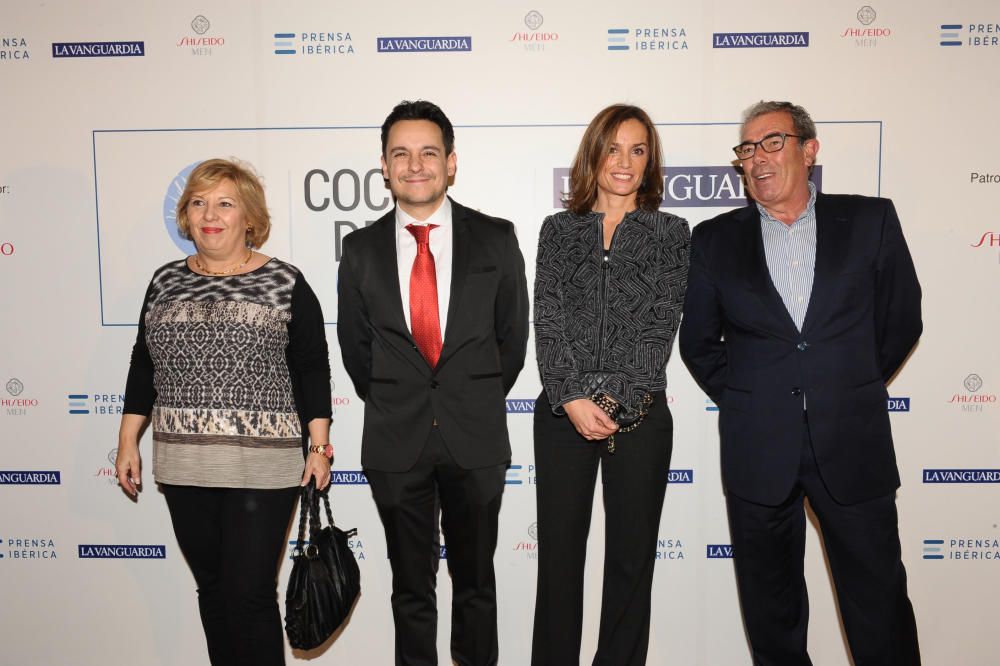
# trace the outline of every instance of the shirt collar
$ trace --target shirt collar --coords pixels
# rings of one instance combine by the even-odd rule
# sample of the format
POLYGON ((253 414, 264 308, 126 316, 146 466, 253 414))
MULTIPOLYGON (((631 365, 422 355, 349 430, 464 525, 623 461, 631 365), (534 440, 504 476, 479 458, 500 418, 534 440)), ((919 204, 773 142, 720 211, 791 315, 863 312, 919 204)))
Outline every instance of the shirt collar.
POLYGON ((815 184, 809 180, 808 185, 810 193, 810 197, 806 207, 796 220, 792 225, 787 225, 773 217, 759 202, 755 202, 759 212, 761 223, 773 223, 778 225, 783 228, 789 228, 798 225, 804 221, 815 218, 815 206, 817 195, 817 190, 815 184))
POLYGON ((436 211, 423 221, 418 221, 397 205, 395 209, 395 218, 398 231, 405 230, 406 225, 413 224, 419 226, 429 224, 434 224, 441 228, 450 229, 452 218, 452 208, 450 198, 446 197, 443 202, 436 211))

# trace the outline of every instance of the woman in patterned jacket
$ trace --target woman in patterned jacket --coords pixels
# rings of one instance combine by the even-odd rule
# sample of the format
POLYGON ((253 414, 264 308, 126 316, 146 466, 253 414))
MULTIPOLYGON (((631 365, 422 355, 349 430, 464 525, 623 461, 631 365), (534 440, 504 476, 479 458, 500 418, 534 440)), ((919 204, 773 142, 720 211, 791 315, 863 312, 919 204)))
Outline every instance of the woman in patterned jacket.
POLYGON ((602 607, 595 665, 623 666, 644 664, 647 654, 655 549, 672 448, 672 422, 665 393, 665 368, 678 327, 687 280, 689 231, 686 220, 660 211, 663 189, 660 142, 655 127, 642 108, 615 104, 601 111, 586 129, 571 170, 567 210, 545 218, 539 237, 534 298, 534 318, 537 360, 544 390, 535 404, 534 425, 539 551, 532 666, 560 666, 579 663, 583 608, 583 575, 597 469, 601 466, 605 520, 605 550, 602 607))
POLYGON ((330 482, 330 372, 323 317, 318 300, 297 267, 255 251, 268 239, 270 223, 261 183, 247 166, 213 158, 194 168, 176 208, 180 233, 194 242, 195 254, 156 269, 146 293, 128 375, 116 466, 119 484, 134 499, 141 487, 140 435, 149 419, 153 433, 153 476, 165 496, 178 544, 194 574, 209 657, 213 665, 284 664, 284 645, 275 587, 279 559, 299 488, 313 478, 321 490, 330 482))

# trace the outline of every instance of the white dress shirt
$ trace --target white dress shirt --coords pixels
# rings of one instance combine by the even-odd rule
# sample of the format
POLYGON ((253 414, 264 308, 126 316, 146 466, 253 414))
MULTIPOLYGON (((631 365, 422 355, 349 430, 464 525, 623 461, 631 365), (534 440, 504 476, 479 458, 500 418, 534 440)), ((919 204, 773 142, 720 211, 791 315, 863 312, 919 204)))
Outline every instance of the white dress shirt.
POLYGON ((397 205, 395 210, 396 228, 396 251, 400 292, 405 320, 408 329, 412 332, 412 326, 409 300, 411 271, 417 252, 417 243, 415 238, 405 227, 410 224, 421 225, 434 224, 438 226, 429 233, 429 246, 435 262, 440 328, 443 342, 445 334, 447 315, 450 297, 453 249, 452 207, 449 199, 445 198, 441 206, 424 221, 417 221, 397 205))

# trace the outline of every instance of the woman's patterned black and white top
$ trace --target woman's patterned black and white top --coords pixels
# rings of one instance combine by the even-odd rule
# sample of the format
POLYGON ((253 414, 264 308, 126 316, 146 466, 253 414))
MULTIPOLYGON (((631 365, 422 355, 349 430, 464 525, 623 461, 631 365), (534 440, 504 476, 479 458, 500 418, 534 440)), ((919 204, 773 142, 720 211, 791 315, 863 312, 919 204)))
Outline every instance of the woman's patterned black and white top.
POLYGON ((634 418, 645 394, 666 388, 665 368, 680 320, 687 279, 690 232, 686 220, 667 213, 638 210, 628 213, 615 230, 607 257, 603 251, 603 214, 592 212, 582 217, 567 210, 544 219, 538 246, 534 298, 534 318, 537 362, 546 395, 555 413, 562 415, 564 403, 603 391, 623 407, 621 418, 634 418))
POLYGON ((180 485, 251 488, 283 488, 299 485, 304 467, 305 426, 311 419, 331 417, 329 358, 322 313, 317 298, 297 268, 274 258, 259 268, 246 274, 208 277, 193 272, 184 260, 168 263, 155 272, 146 293, 127 382, 124 412, 151 416, 153 435, 153 474, 156 482, 180 485))

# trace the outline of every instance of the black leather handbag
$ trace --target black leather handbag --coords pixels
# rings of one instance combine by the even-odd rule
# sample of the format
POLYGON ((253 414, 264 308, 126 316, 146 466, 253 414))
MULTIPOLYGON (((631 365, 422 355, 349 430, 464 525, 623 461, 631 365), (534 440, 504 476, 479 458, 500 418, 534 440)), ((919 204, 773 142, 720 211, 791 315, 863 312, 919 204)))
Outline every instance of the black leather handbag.
POLYGON ((298 539, 293 554, 293 567, 290 575, 285 602, 285 628, 291 647, 306 650, 315 648, 323 643, 343 624, 360 592, 360 572, 347 540, 356 534, 356 528, 345 532, 335 526, 327 492, 317 491, 313 480, 301 491, 298 539), (329 524, 322 528, 319 509, 320 496, 323 500, 329 524), (309 540, 305 541, 307 523, 309 540))

